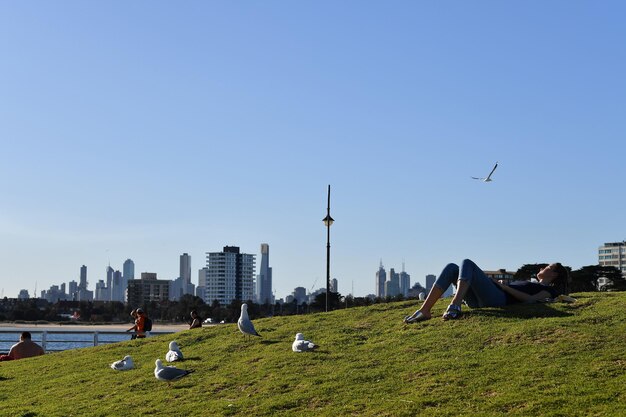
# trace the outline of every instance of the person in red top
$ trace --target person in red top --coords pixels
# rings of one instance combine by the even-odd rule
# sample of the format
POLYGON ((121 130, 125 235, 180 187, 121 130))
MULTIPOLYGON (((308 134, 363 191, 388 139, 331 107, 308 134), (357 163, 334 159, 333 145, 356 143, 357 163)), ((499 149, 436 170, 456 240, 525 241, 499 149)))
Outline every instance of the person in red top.
POLYGON ((140 308, 139 308, 135 310, 134 309, 135 315, 131 312, 131 314, 136 318, 134 326, 127 330, 127 332, 135 330, 135 335, 134 333, 133 338, 146 338, 145 325, 145 315, 144 311, 140 308))
POLYGON ((24 331, 20 336, 20 342, 12 346, 8 354, 9 355, 0 355, 0 361, 14 360, 37 356, 42 355, 45 353, 42 347, 36 343, 31 341, 31 336, 30 332, 24 331))

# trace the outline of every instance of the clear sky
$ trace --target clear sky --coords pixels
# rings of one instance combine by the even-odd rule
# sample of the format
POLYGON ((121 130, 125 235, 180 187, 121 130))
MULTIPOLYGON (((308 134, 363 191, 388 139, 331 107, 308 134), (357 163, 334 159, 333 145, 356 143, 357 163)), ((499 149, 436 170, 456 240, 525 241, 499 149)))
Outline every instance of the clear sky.
POLYGON ((331 183, 331 272, 342 294, 374 294, 375 273, 381 260, 386 268, 401 270, 403 261, 413 283, 438 272, 448 262, 471 258, 485 269, 516 269, 526 263, 559 261, 574 268, 597 263, 597 248, 605 242, 624 241, 624 189, 626 82, 626 4, 621 1, 569 1, 491 1, 317 1, 313 2, 161 1, 0 1, 0 285, 6 297, 78 279, 80 265, 87 265, 91 290, 109 265, 120 270, 125 259, 134 259, 137 272, 156 272, 161 280, 178 277, 180 253, 190 253, 194 283, 207 253, 231 244, 260 257, 260 243, 269 243, 276 297, 281 299, 299 285, 308 289, 326 286, 326 191, 331 183), (471 176, 486 176, 496 161, 500 162, 491 184, 472 180, 471 176))

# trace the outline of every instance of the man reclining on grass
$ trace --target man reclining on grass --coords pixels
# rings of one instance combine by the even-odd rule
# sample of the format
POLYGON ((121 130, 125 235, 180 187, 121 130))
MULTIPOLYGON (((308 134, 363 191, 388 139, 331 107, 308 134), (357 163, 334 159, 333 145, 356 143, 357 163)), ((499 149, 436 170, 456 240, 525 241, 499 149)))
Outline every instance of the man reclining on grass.
POLYGON ((537 276, 538 283, 527 281, 517 281, 507 285, 495 279, 490 279, 472 260, 464 259, 459 270, 458 265, 451 263, 446 266, 439 276, 421 307, 413 314, 404 318, 405 323, 413 323, 427 320, 431 318, 431 309, 435 303, 452 284, 456 284, 457 290, 449 306, 443 315, 443 320, 458 319, 461 315, 461 304, 463 300, 472 308, 485 307, 498 307, 515 303, 534 302, 550 298, 555 298, 562 294, 567 294, 569 290, 569 275, 567 269, 559 263, 553 263, 540 270, 537 276))

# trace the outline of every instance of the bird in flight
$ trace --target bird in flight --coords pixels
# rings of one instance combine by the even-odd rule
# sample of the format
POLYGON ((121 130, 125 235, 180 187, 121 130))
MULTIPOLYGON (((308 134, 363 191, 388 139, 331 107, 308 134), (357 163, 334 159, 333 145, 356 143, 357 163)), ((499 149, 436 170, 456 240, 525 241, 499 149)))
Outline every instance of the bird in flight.
POLYGON ((484 182, 490 182, 492 181, 491 177, 498 165, 497 161, 495 165, 489 174, 486 178, 472 177, 471 177, 472 179, 481 180, 484 182))

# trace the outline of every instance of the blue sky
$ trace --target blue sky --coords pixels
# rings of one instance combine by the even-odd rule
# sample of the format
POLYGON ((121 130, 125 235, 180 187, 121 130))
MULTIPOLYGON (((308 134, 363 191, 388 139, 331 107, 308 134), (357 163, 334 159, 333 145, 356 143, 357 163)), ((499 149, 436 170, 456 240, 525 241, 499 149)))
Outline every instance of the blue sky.
POLYGON ((21 288, 39 290, 78 278, 80 265, 87 265, 91 290, 109 265, 121 270, 124 259, 134 259, 137 272, 156 272, 161 279, 177 278, 179 254, 191 254, 194 281, 207 253, 231 244, 258 255, 261 243, 269 243, 276 297, 282 298, 298 286, 321 288, 326 280, 326 232, 321 220, 325 216, 327 184, 332 186, 331 271, 342 293, 373 294, 375 273, 381 259, 386 268, 406 269, 414 283, 440 271, 447 262, 471 258, 485 269, 516 269, 526 263, 560 261, 574 268, 597 263, 597 248, 605 242, 623 241, 623 190, 626 83, 626 31, 623 2, 536 1, 346 2, 156 2, 6 1, 0 5, 0 281, 5 296, 14 297, 21 288), (500 165, 489 185, 469 178, 486 175, 497 160, 500 165))

